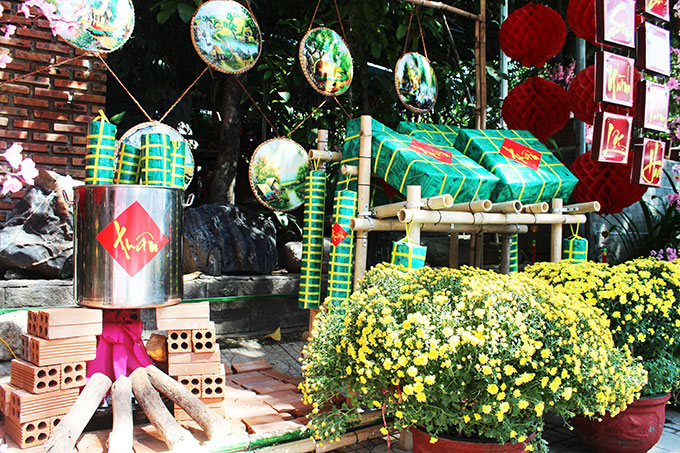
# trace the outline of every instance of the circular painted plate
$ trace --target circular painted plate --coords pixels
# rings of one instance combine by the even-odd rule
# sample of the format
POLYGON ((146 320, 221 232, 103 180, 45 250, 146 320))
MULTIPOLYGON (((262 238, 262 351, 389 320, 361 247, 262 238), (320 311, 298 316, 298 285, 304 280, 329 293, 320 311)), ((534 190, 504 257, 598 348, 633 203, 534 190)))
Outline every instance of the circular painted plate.
POLYGON ((305 183, 308 172, 308 154, 302 146, 292 140, 284 138, 274 138, 266 141, 259 145, 254 152, 250 162, 249 171, 249 179, 251 187, 258 201, 268 208, 277 211, 292 211, 304 203, 305 183))
POLYGON ((167 134, 173 140, 179 140, 184 141, 186 153, 185 156, 185 180, 184 189, 188 187, 194 175, 194 169, 195 165, 193 155, 191 151, 191 146, 184 136, 175 129, 165 124, 156 121, 139 124, 126 131, 116 144, 115 154, 117 157, 121 142, 140 148, 142 135, 153 133, 160 133, 167 134))
POLYGON ((237 2, 232 0, 210 0, 200 6, 194 14, 191 23, 191 38, 198 55, 212 68, 221 72, 233 74, 243 73, 254 66, 261 52, 261 35, 259 27, 255 19, 247 9, 237 2))
POLYGON ((69 22, 57 21, 57 26, 64 26, 58 29, 58 34, 74 47, 87 51, 108 53, 118 49, 129 39, 133 31, 135 18, 132 0, 53 0, 50 2, 56 6, 56 14, 69 19, 69 22))
POLYGON ((321 27, 310 30, 301 41, 299 49, 299 59, 304 75, 313 88, 318 92, 327 96, 339 96, 349 89, 353 76, 353 61, 349 50, 343 39, 333 30, 321 27))
POLYGON ((396 65, 394 73, 395 75, 395 86, 400 101, 404 104, 407 109, 420 114, 428 112, 434 107, 437 96, 437 83, 435 73, 428 59, 419 53, 410 52, 401 56, 396 65))

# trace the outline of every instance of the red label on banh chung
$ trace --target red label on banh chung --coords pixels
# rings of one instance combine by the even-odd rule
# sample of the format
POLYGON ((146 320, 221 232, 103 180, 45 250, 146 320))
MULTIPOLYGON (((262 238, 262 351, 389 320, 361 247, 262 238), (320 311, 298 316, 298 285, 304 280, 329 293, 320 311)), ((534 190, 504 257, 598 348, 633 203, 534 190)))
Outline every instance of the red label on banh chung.
POLYGON ((452 153, 440 149, 428 144, 419 141, 415 139, 412 139, 410 145, 410 149, 419 153, 426 156, 433 158, 437 160, 448 164, 452 163, 452 153))
POLYGON ((541 159, 541 153, 527 146, 506 138, 501 146, 500 153, 509 159, 530 167, 534 170, 538 170, 541 159))

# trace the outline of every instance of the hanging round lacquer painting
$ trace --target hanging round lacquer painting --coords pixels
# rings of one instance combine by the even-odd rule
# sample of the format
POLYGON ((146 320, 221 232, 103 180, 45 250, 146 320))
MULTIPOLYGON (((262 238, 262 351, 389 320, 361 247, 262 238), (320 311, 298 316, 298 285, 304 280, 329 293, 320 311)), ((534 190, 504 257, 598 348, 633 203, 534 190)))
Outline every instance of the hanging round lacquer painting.
POLYGON ((395 86, 400 101, 404 104, 407 109, 419 114, 426 113, 434 107, 437 95, 437 83, 435 73, 428 59, 420 53, 410 52, 403 55, 398 61, 395 68, 395 86))
POLYGON ((261 36, 259 27, 255 19, 247 9, 237 2, 232 0, 210 0, 200 6, 193 16, 191 23, 191 39, 198 54, 210 67, 221 72, 235 74, 244 72, 254 66, 260 54, 261 48, 261 36))
POLYGON ((309 172, 308 163, 308 154, 302 146, 292 140, 284 138, 276 138, 264 142, 258 146, 251 159, 249 169, 249 178, 251 187, 258 201, 268 208, 277 211, 290 211, 302 205, 304 201, 306 178, 309 172))
POLYGON ((53 0, 49 1, 56 7, 55 29, 68 43, 80 49, 87 51, 108 53, 120 48, 131 36, 134 26, 134 8, 131 0, 53 0))
POLYGON ((353 76, 353 61, 347 45, 335 31, 327 28, 314 28, 305 35, 300 43, 299 54, 300 63, 305 77, 315 90, 326 96, 336 96, 344 93, 350 86, 353 76))
POLYGON ((139 124, 126 131, 116 144, 115 156, 119 156, 119 152, 122 144, 132 145, 139 150, 142 146, 142 136, 148 134, 164 134, 169 136, 172 141, 179 141, 184 143, 185 154, 184 157, 184 188, 186 189, 193 178, 195 170, 195 165, 190 143, 186 139, 183 135, 175 129, 163 123, 157 121, 153 121, 139 124))

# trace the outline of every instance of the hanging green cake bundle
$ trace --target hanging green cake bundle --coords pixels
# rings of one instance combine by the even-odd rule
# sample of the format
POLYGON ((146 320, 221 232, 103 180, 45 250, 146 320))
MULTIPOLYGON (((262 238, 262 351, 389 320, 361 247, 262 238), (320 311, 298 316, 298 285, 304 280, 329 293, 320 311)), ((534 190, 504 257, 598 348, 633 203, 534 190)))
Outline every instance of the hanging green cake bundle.
POLYGON ((112 184, 114 181, 114 176, 115 166, 114 162, 115 154, 115 142, 116 126, 108 121, 102 111, 89 125, 86 149, 87 149, 85 171, 85 184, 112 184))
POLYGON ((406 237, 398 241, 393 242, 393 247, 391 257, 391 264, 401 265, 409 269, 419 269, 425 266, 427 247, 412 242, 406 237))
POLYGON ((303 221, 303 241, 299 290, 298 307, 304 309, 315 309, 319 307, 321 296, 322 264, 323 256, 323 240, 325 197, 326 191, 326 179, 324 171, 311 171, 307 177, 303 221))
POLYGON ((350 227, 350 220, 356 216, 357 192, 348 190, 341 190, 335 193, 334 207, 329 271, 328 284, 328 306, 332 309, 338 306, 352 294, 353 275, 354 243, 354 232, 350 227))
POLYGON ((572 234, 569 238, 564 238, 562 244, 562 259, 574 262, 586 262, 588 259, 588 240, 578 235, 579 226, 578 225, 574 228, 572 224, 572 234))

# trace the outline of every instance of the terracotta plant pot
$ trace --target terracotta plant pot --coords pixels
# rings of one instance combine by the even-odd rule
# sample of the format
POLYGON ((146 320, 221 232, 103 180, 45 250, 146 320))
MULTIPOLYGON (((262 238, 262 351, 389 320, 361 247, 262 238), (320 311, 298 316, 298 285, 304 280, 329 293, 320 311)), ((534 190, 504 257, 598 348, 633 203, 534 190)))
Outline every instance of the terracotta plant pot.
POLYGON ((613 418, 608 415, 604 416, 601 422, 578 416, 573 419, 572 423, 580 440, 587 446, 595 451, 606 453, 630 453, 645 452, 652 448, 658 441, 662 434, 665 421, 665 406, 670 397, 670 393, 661 396, 642 398, 633 402, 627 409, 613 418))
MULTIPOLYGON (((440 437, 436 443, 430 443, 431 435, 412 427, 413 439, 413 453, 444 453, 448 452, 463 453, 516 453, 525 452, 526 443, 510 443, 500 444, 482 440, 477 440, 468 439, 462 440, 451 438, 440 437)), ((533 434, 529 439, 529 441, 533 438, 533 434)))

